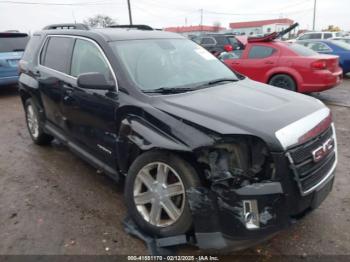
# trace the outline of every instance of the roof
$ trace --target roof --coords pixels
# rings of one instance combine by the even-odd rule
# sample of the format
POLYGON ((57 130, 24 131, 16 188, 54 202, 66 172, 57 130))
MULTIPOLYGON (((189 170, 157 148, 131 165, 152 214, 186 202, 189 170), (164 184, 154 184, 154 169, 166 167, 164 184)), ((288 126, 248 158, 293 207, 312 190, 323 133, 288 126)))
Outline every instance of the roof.
POLYGON ((294 21, 290 19, 286 18, 282 18, 284 19, 278 19, 262 20, 256 21, 242 22, 230 23, 229 25, 231 29, 246 28, 256 27, 260 27, 265 25, 276 24, 288 24, 290 25, 294 23, 294 21))
POLYGON ((107 41, 129 40, 148 39, 152 39, 175 38, 183 38, 182 36, 170 32, 166 32, 154 30, 144 30, 117 28, 105 28, 101 29, 79 30, 66 29, 68 30, 46 30, 39 32, 41 33, 55 35, 73 35, 89 37, 90 36, 92 37, 97 35, 104 38, 106 42, 107 41))
POLYGON ((197 26, 188 26, 174 27, 170 27, 164 28, 164 31, 179 33, 192 32, 199 32, 197 31, 203 32, 201 31, 210 32, 215 32, 226 29, 227 28, 216 26, 199 25, 197 26))

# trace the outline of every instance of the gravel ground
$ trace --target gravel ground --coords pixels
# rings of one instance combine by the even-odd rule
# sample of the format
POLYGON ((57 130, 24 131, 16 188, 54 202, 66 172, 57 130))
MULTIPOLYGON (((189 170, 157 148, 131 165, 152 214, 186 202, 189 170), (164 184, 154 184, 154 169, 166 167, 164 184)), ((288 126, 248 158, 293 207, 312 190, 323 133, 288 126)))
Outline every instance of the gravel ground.
MULTIPOLYGON (((122 187, 86 164, 57 142, 45 147, 39 147, 32 144, 25 125, 23 110, 15 87, 0 89, 0 217, 0 254, 48 254, 52 255, 73 254, 146 254, 147 252, 143 242, 128 235, 124 231, 121 223, 126 213, 126 209, 123 202, 123 191, 122 187)), ((337 129, 339 157, 336 180, 333 191, 319 208, 290 228, 280 233, 272 239, 256 247, 235 253, 237 255, 261 255, 267 258, 273 255, 299 255, 303 257, 311 255, 331 255, 350 254, 350 149, 346 146, 350 145, 350 79, 346 79, 342 85, 334 89, 315 96, 324 100, 331 108, 337 129)), ((192 247, 185 247, 179 253, 200 255, 202 252, 192 247)))

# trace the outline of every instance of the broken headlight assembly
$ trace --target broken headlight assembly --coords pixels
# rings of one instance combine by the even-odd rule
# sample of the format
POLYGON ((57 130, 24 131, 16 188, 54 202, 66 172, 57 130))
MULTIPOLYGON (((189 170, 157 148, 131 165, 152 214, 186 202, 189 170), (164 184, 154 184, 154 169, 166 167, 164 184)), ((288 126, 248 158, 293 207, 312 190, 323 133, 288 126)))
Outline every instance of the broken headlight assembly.
POLYGON ((236 139, 219 143, 212 147, 203 149, 200 152, 198 156, 198 160, 205 175, 206 180, 212 183, 212 185, 226 185, 232 188, 239 188, 251 184, 271 181, 275 180, 275 167, 266 145, 264 142, 257 138, 251 137, 241 139, 236 139))

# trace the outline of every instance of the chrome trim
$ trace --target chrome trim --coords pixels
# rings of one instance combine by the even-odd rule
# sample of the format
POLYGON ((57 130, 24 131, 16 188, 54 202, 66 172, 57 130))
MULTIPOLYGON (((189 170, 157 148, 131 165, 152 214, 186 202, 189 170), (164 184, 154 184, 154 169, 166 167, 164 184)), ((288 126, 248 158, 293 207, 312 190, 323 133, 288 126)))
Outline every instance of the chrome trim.
POLYGON ((312 129, 330 114, 330 110, 326 107, 323 108, 296 121, 282 128, 275 132, 275 136, 279 141, 284 149, 285 151, 289 147, 298 143, 298 139, 312 129))
MULTIPOLYGON (((331 126, 332 126, 333 136, 335 146, 334 149, 335 155, 335 159, 334 163, 331 168, 329 172, 324 176, 322 180, 309 189, 305 191, 303 191, 301 187, 300 182, 298 182, 298 186, 300 190, 302 196, 305 196, 311 193, 315 190, 321 187, 323 187, 326 182, 327 182, 334 176, 334 172, 337 164, 338 159, 337 146, 337 142, 335 128, 334 123, 332 123, 331 126)), ((293 161, 289 153, 287 153, 287 156, 292 165, 293 163, 293 161)))
MULTIPOLYGON (((111 72, 115 82, 116 92, 118 92, 118 82, 114 71, 107 57, 102 49, 98 44, 97 42, 89 38, 80 36, 70 35, 65 35, 47 34, 39 50, 37 58, 37 62, 38 66, 52 71, 56 73, 61 74, 74 80, 77 80, 77 78, 65 73, 56 70, 45 66, 40 64, 40 59, 43 48, 48 40, 46 40, 50 37, 59 37, 72 38, 84 40, 88 41, 94 44, 98 49, 107 63, 108 66, 111 72)), ((74 48, 73 46, 73 50, 74 52, 74 48)))

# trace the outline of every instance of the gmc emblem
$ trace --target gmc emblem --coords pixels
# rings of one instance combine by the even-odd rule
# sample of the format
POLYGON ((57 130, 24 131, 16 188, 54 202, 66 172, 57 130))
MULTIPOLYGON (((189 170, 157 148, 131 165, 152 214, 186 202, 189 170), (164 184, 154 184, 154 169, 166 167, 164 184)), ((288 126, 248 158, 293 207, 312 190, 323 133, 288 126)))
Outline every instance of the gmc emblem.
POLYGON ((319 147, 313 151, 312 152, 314 162, 318 162, 319 161, 324 157, 333 149, 334 145, 334 140, 333 138, 329 138, 326 142, 322 144, 323 145, 319 147))

